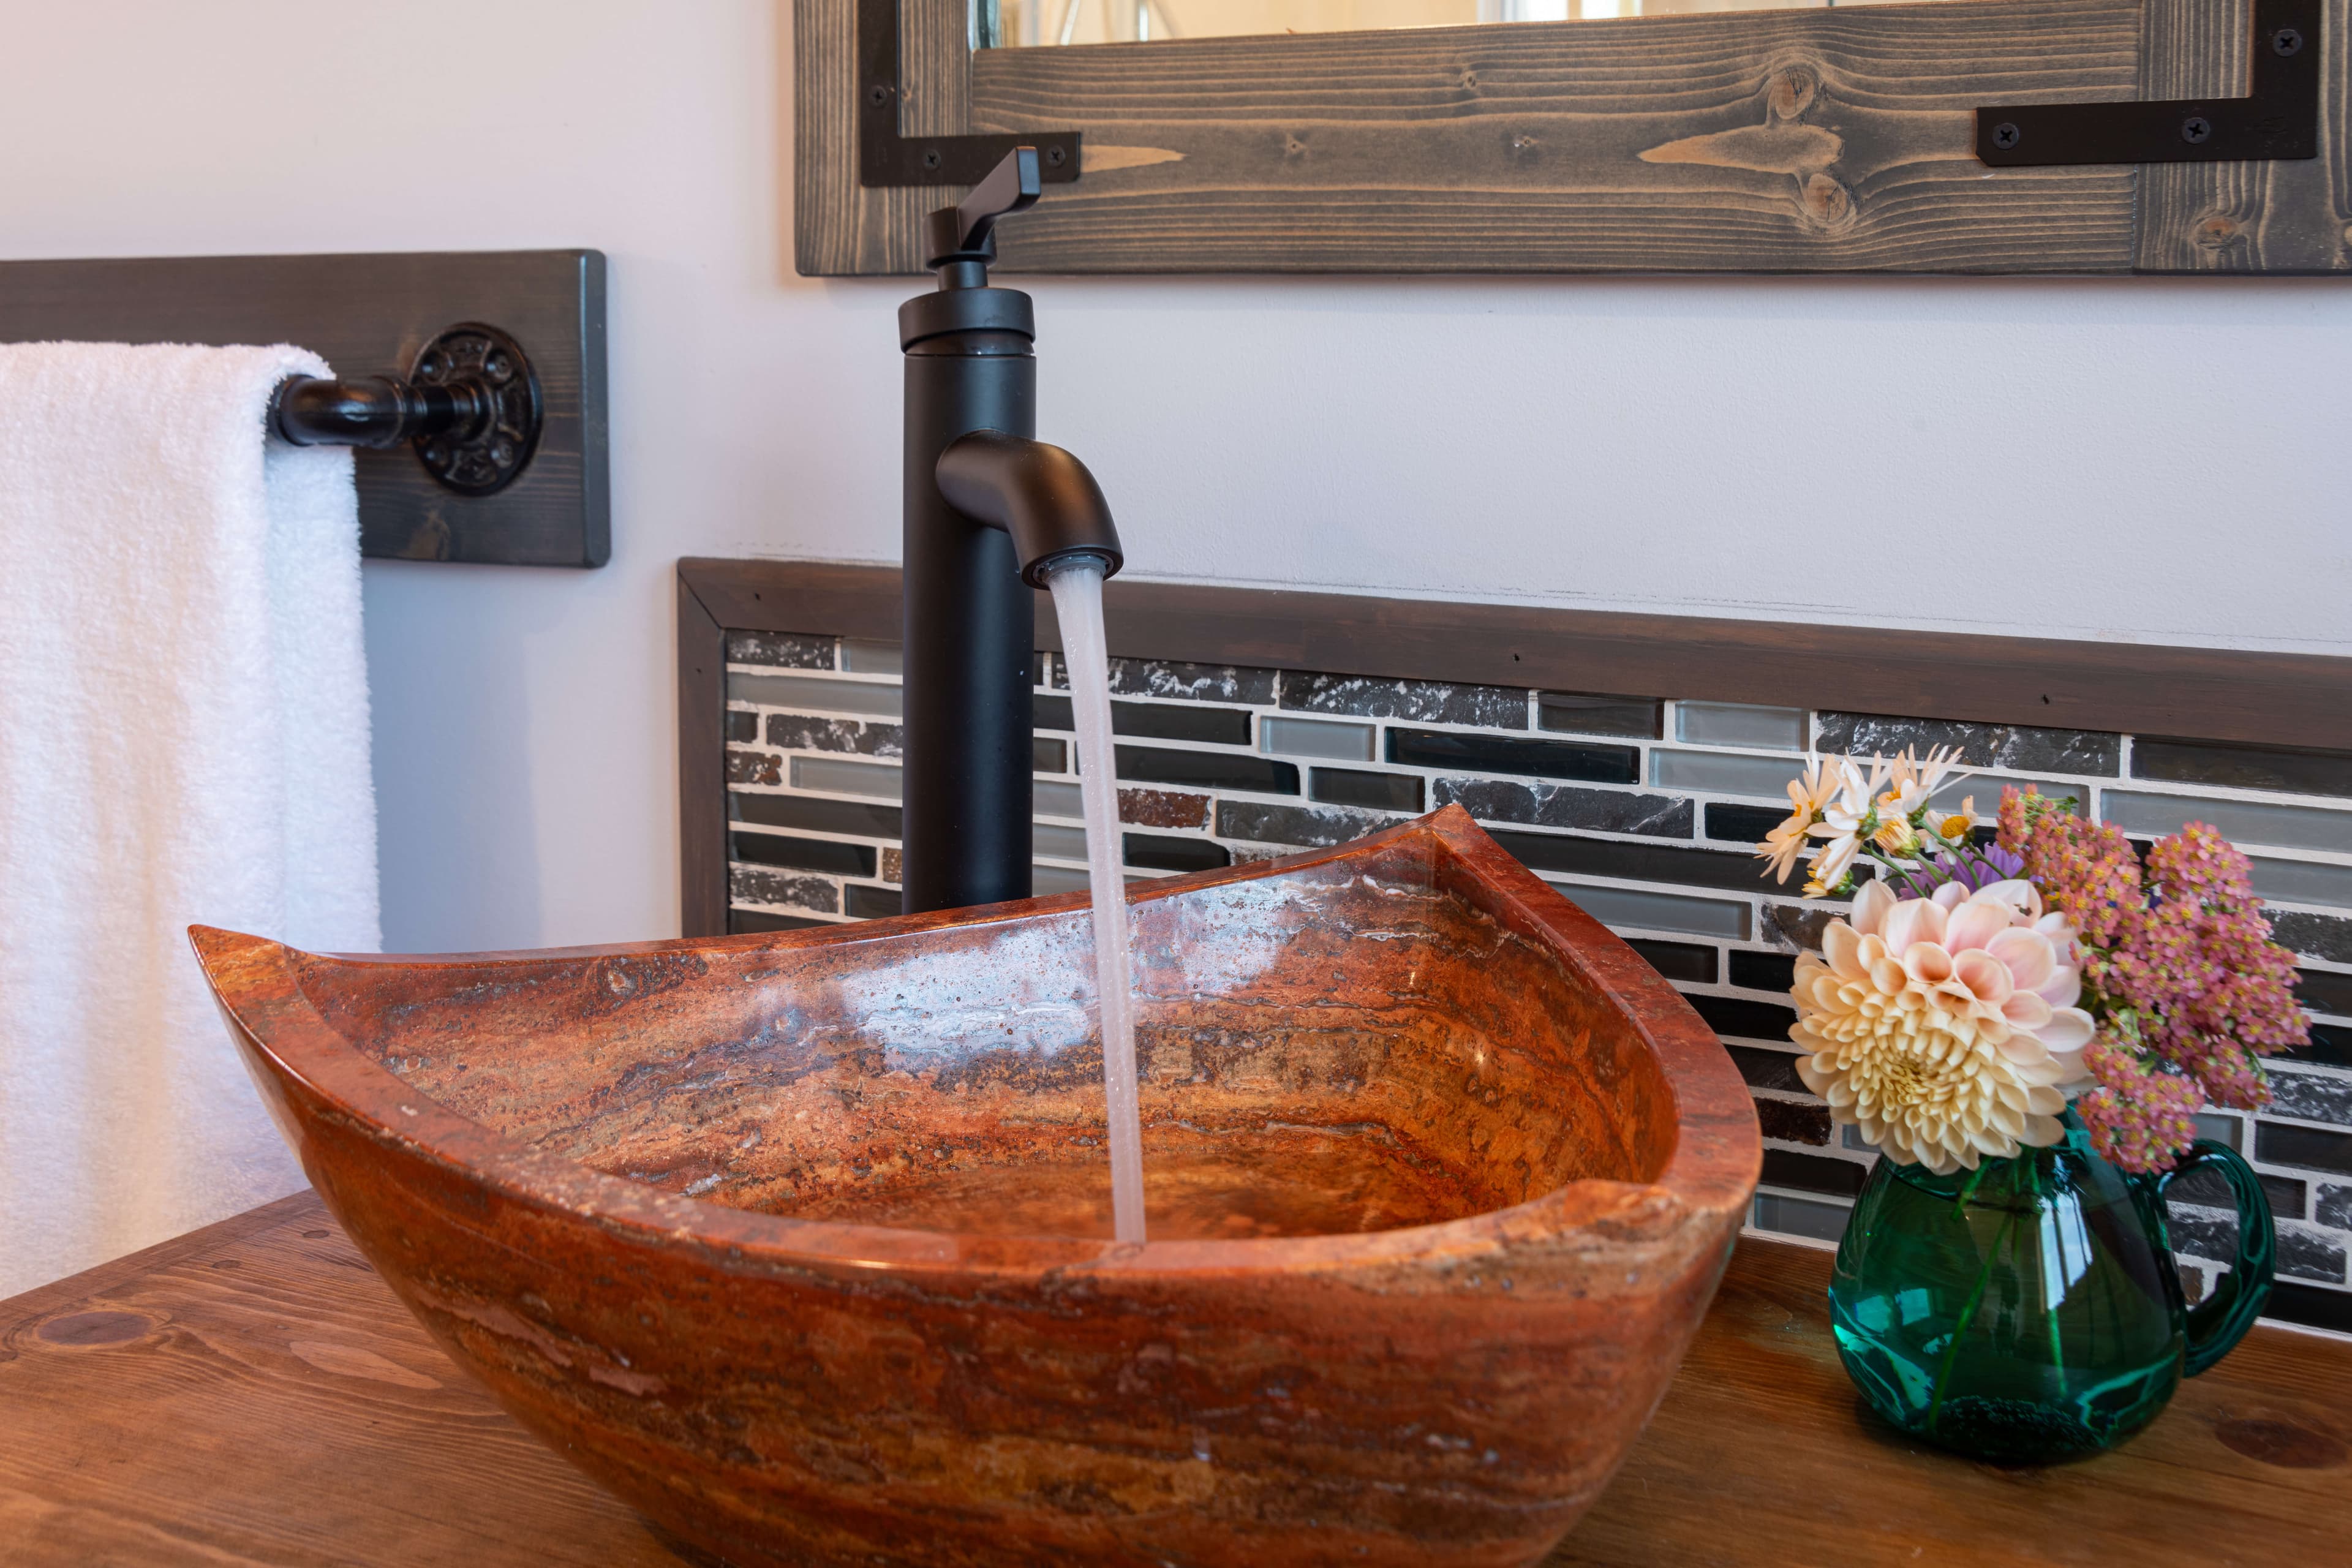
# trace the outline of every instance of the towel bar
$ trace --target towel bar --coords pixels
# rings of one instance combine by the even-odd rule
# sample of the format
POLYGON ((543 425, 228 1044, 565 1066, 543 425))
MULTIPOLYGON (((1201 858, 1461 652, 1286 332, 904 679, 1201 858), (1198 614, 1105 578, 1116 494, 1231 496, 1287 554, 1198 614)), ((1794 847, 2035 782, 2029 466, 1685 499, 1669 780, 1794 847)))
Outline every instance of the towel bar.
POLYGON ((362 556, 406 561, 596 568, 610 559, 605 258, 593 249, 507 252, 431 252, 0 261, 0 341, 203 344, 298 344, 319 354, 350 379, 282 387, 266 427, 296 442, 352 442, 362 556), (511 371, 504 382, 492 375, 492 349, 511 371))
POLYGON ((494 326, 465 321, 437 332, 417 353, 406 381, 379 375, 346 380, 291 376, 276 389, 269 410, 270 424, 286 440, 298 445, 353 445, 380 449, 411 442, 422 466, 440 484, 461 494, 486 497, 511 483, 527 467, 538 445, 543 412, 537 374, 519 343, 494 326))

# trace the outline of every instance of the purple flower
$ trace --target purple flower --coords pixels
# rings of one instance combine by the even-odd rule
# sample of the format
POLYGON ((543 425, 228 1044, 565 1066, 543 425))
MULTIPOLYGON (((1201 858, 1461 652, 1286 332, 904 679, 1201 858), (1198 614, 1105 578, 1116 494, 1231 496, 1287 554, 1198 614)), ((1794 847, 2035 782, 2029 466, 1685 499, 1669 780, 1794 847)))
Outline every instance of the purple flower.
POLYGON ((1957 883, 1971 895, 1995 883, 2018 878, 2023 870, 2023 858, 1996 844, 1968 847, 1939 860, 1923 863, 1903 874, 1903 879, 1917 896, 1927 897, 1946 883, 1957 883))
POLYGON ((2021 876, 2024 863, 2021 856, 1994 844, 1965 853, 1955 869, 1955 879, 1962 881, 1974 892, 2000 881, 2014 879, 2021 876))

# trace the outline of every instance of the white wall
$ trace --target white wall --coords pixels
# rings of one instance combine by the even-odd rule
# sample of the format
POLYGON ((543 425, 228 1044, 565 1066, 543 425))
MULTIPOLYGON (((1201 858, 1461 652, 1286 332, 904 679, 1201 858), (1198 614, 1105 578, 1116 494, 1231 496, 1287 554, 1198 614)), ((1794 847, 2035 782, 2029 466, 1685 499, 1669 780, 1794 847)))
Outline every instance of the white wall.
MULTIPOLYGON (((2352 283, 1934 280, 1042 280, 1042 432, 1085 455, 1111 494, 1138 574, 2351 653, 2352 283)), ((518 946, 663 935, 675 931, 671 563, 685 553, 893 559, 897 552, 898 281, 812 282, 789 271, 788 10, 761 0, 414 0, 395 7, 146 0, 0 1, 0 258, 594 246, 611 257, 614 562, 600 574, 370 563, 368 587, 388 942, 403 948, 518 946)))

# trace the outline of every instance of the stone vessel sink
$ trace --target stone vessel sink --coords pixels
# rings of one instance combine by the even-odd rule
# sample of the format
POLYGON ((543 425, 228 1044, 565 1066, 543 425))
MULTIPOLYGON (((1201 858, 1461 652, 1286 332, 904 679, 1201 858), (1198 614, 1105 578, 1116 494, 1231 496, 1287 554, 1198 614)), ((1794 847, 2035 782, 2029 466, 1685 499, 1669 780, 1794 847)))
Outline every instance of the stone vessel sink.
POLYGON ((260 1088, 328 1205, 417 1318, 526 1426, 672 1533, 736 1564, 1536 1563, 1598 1495, 1661 1395, 1712 1294, 1759 1169, 1759 1129, 1743 1083, 1709 1030, 1634 952, 1507 858, 1455 807, 1339 849, 1132 887, 1150 1243, 1113 1244, 1085 897, 782 933, 452 958, 332 958, 204 927, 194 942, 260 1088))

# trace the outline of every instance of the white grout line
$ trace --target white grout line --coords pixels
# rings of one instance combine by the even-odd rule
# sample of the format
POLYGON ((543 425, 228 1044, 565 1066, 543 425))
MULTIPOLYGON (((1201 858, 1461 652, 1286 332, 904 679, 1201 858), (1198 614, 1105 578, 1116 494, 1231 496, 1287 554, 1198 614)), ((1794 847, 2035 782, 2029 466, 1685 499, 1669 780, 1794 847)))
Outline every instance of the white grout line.
POLYGON ((2305 913, 2347 919, 2347 906, 2315 904, 2274 899, 2263 899, 2263 907, 2266 910, 2293 913, 2305 913))
MULTIPOLYGON (((845 834, 821 829, 730 820, 727 826, 730 832, 743 831, 775 836, 785 836, 881 848, 900 848, 901 845, 898 839, 845 834)), ((840 873, 808 872, 809 875, 844 875, 840 873)), ((766 867, 762 868, 782 871, 791 868, 766 867)), ((749 866, 758 862, 741 862, 749 866)))
POLYGON ((1759 1182, 1755 1195, 1780 1197, 1849 1210, 1855 1201, 1853 1197, 1785 1187, 1759 1182))
POLYGON ((731 902, 730 910, 797 919, 805 919, 825 923, 856 923, 855 917, 808 909, 803 907, 745 902, 731 902))
MULTIPOLYGON (((1671 981, 1677 990, 1687 994, 1718 996, 1727 1000, 1750 1001, 1767 997, 1777 998, 1783 1005, 1787 1005, 1790 994, 1787 989, 1770 990, 1738 986, 1729 981, 1706 982, 1671 981)), ((1706 940, 1725 941, 1732 940, 1717 938, 1706 940)))
POLYGON ((902 689, 903 677, 822 668, 759 666, 730 663, 725 668, 726 674, 808 679, 824 682, 902 689))
MULTIPOLYGON (((2333 1132, 2352 1138, 2352 1128, 2343 1123, 2303 1118, 2266 1107, 2259 1110, 2245 1113, 2266 1122, 2300 1129, 2333 1132)), ((2311 1179, 2330 1180, 2341 1184, 2352 1184, 2352 1173, 2315 1171, 2308 1167, 2280 1167, 2311 1179)), ((2347 1069, 2329 1069, 2317 1064, 2288 1064, 2266 1058, 2284 1070, 2314 1077, 2347 1069)))
POLYGON ((1832 1254, 1837 1250, 1839 1243, 1797 1233, 1763 1229, 1749 1222, 1742 1222, 1739 1235, 1832 1254))
POLYGON ((2245 853, 2258 858, 2274 860, 2291 860, 2297 863, 2352 868, 2352 851, 2332 850, 2285 846, 2274 846, 2232 840, 2245 853))
MULTIPOLYGON (((830 722, 851 722, 869 725, 903 726, 903 718, 888 714, 824 709, 812 705, 786 709, 767 707, 758 708, 733 707, 727 710, 733 712, 753 712, 764 720, 772 717, 801 718, 830 722)), ((768 745, 762 739, 751 744, 768 745)), ((748 742, 731 742, 740 746, 748 742)), ((828 753, 852 755, 856 753, 828 753)))

